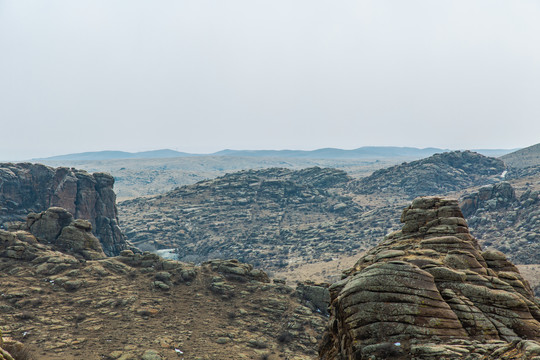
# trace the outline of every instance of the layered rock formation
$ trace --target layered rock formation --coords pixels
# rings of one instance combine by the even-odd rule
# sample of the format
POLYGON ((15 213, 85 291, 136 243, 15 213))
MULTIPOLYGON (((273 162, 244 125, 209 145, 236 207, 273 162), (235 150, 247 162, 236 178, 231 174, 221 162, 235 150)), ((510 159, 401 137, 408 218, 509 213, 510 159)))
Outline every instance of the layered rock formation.
POLYGON ((394 166, 376 171, 371 175, 353 182, 348 187, 353 191, 360 194, 386 193, 406 195, 411 198, 424 195, 437 194, 443 195, 449 192, 463 189, 468 187, 487 184, 496 176, 502 175, 506 168, 504 163, 500 160, 469 151, 456 151, 438 154, 427 158, 394 166))
POLYGON ((18 164, 2 163, 0 167, 0 224, 24 220, 29 212, 39 212, 44 211, 51 207, 60 207, 65 209, 77 219, 86 219, 92 224, 93 233, 99 238, 106 255, 116 255, 127 247, 125 239, 118 225, 116 203, 116 196, 113 190, 114 178, 104 173, 96 173, 92 174, 71 168, 53 168, 38 164, 22 163, 18 164))
POLYGON ((540 355, 540 338, 540 306, 529 285, 501 252, 494 250, 481 251, 476 239, 471 236, 457 201, 435 197, 417 198, 403 212, 401 220, 404 224, 403 229, 391 234, 379 245, 360 258, 354 267, 344 272, 344 279, 330 286, 331 299, 329 324, 320 348, 320 359, 385 359, 390 358, 447 359, 525 359, 540 355))

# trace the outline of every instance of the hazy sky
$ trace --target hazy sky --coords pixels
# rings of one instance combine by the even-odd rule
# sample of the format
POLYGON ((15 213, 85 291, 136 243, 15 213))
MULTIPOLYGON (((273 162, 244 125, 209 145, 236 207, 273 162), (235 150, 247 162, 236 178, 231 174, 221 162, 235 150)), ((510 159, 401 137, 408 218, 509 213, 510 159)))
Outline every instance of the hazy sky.
POLYGON ((191 152, 211 152, 223 149, 312 149, 324 147, 355 148, 368 145, 383 145, 454 148, 519 148, 540 142, 540 2, 507 0, 422 1, 238 0, 23 0, 0 0, 0 159, 19 159, 84 151, 109 150, 135 151, 168 148, 191 152))

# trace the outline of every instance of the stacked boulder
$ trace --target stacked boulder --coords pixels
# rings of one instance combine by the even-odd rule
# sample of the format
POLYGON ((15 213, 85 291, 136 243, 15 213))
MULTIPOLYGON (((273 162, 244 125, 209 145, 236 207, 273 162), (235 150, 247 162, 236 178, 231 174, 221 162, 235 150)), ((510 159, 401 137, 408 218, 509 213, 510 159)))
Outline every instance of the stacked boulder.
POLYGON ((73 215, 63 208, 53 207, 39 214, 33 213, 28 215, 26 224, 17 224, 17 228, 13 228, 8 231, 0 230, 0 257, 6 257, 19 260, 33 260, 49 245, 63 252, 69 253, 82 259, 90 260, 101 259, 106 256, 99 241, 92 233, 92 226, 90 222, 82 219, 73 220, 73 215))
POLYGON ((540 305, 527 282, 501 252, 494 250, 481 251, 476 239, 470 233, 457 201, 435 197, 416 198, 402 213, 403 229, 387 236, 383 242, 359 259, 355 266, 344 272, 344 279, 330 286, 330 319, 320 347, 320 359, 384 359, 388 358, 449 359, 491 359, 530 358, 540 354, 540 305))
POLYGON ((100 240, 104 252, 109 256, 118 255, 121 251, 129 248, 125 238, 118 225, 116 202, 116 196, 113 190, 114 179, 111 175, 104 173, 97 173, 91 174, 86 171, 62 167, 54 168, 39 164, 23 163, 16 164, 10 163, 0 163, 0 227, 7 227, 9 223, 24 220, 29 212, 42 212, 51 207, 60 207, 66 209, 74 218, 88 220, 92 225, 92 232, 100 240))

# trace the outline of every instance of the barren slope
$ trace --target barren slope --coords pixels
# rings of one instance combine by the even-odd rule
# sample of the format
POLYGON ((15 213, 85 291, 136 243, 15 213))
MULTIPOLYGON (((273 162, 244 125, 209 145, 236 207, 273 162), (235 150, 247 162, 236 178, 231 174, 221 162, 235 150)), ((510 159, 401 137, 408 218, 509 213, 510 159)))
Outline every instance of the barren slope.
POLYGON ((259 359, 263 356, 270 358, 313 359, 324 320, 319 314, 300 304, 293 289, 282 284, 271 284, 264 273, 244 264, 232 261, 216 261, 197 267, 173 261, 166 261, 153 254, 134 254, 127 250, 119 257, 85 261, 80 258, 53 250, 50 246, 39 242, 29 233, 0 231, 0 326, 4 336, 11 337, 31 346, 35 351, 38 359, 140 359, 142 355, 153 351, 164 359, 259 359))

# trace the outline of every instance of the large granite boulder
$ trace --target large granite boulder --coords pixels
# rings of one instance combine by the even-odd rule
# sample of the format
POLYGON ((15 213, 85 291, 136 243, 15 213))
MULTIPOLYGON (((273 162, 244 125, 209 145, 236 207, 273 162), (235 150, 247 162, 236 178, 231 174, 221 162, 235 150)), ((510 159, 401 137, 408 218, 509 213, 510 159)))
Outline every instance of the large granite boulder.
POLYGON ((368 252, 350 269, 344 272, 344 278, 330 287, 331 302, 329 324, 320 348, 320 358, 325 359, 359 359, 414 358, 425 359, 445 358, 489 359, 508 358, 504 353, 520 354, 522 359, 540 355, 540 345, 533 340, 540 341, 540 305, 527 282, 501 252, 492 250, 482 252, 475 238, 471 236, 457 201, 435 197, 416 198, 403 212, 401 220, 404 224, 403 229, 387 236, 382 243, 368 252))
MULTIPOLYGON (((118 226, 116 203, 116 196, 113 190, 114 178, 106 173, 98 173, 90 174, 85 171, 62 167, 54 168, 39 164, 21 163, 17 164, 7 163, 0 163, 0 225, 7 226, 8 222, 24 220, 29 212, 41 212, 53 207, 65 208, 74 218, 87 220, 92 224, 93 234, 98 237, 106 254, 111 256, 117 255, 123 250, 128 248, 125 237, 118 226)), ((49 236, 57 236, 52 232, 49 236)))
POLYGON ((58 207, 53 207, 39 214, 33 213, 28 215, 26 226, 28 231, 40 242, 53 245, 61 251, 79 255, 86 259, 99 259, 105 257, 101 244, 97 238, 92 233, 92 225, 89 221, 81 219, 73 220, 73 216, 66 210, 58 207))

